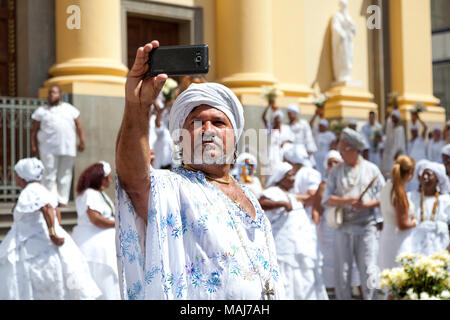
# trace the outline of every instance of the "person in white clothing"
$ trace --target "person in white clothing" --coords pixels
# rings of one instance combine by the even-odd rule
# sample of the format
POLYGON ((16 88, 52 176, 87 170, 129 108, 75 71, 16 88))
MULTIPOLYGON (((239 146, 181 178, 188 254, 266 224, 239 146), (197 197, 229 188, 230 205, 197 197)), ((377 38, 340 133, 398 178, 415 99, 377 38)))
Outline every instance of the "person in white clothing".
POLYGON ((120 299, 115 242, 114 204, 104 191, 109 187, 111 180, 111 168, 109 164, 103 161, 92 165, 83 171, 78 180, 76 191, 78 195, 76 199, 76 204, 78 219, 78 223, 73 230, 72 237, 79 247, 88 262, 91 274, 93 278, 102 292, 101 300, 116 300, 120 299))
POLYGON ((424 161, 421 166, 417 166, 416 170, 420 178, 421 191, 408 192, 408 197, 411 209, 418 224, 411 233, 402 243, 400 250, 401 253, 407 253, 422 254, 427 256, 441 251, 450 249, 449 245, 450 203, 450 184, 446 174, 444 165, 436 162, 424 161))
POLYGON ((287 112, 289 120, 289 127, 291 130, 293 138, 290 142, 294 144, 302 144, 305 148, 310 158, 317 150, 317 147, 313 136, 311 128, 309 124, 306 120, 299 118, 300 114, 300 107, 296 104, 290 104, 287 108, 287 112))
POLYGON ((253 300, 258 299, 283 299, 285 291, 280 279, 271 226, 256 198, 249 189, 231 177, 230 169, 245 123, 243 106, 231 90, 218 83, 193 83, 177 97, 171 109, 169 120, 169 129, 175 144, 181 148, 182 166, 170 170, 157 170, 150 167, 149 160, 150 152, 148 144, 148 109, 141 106, 150 106, 159 93, 168 77, 165 73, 152 78, 147 76, 149 53, 160 45, 157 40, 137 49, 136 61, 127 76, 125 106, 123 121, 118 135, 116 153, 117 182, 116 187, 117 210, 116 243, 121 294, 123 299, 253 300))
MULTIPOLYGON (((331 150, 327 154, 324 160, 324 165, 327 168, 326 173, 314 197, 313 212, 313 216, 319 216, 318 237, 320 248, 323 254, 323 264, 322 271, 324 283, 327 289, 334 289, 335 285, 334 266, 334 230, 329 227, 323 214, 327 206, 322 206, 321 203, 322 197, 325 190, 327 177, 330 171, 337 165, 343 161, 339 152, 335 150, 331 150)), ((363 297, 362 289, 360 285, 360 276, 355 260, 353 262, 351 280, 351 286, 358 288, 361 297, 363 297)))
POLYGON ((257 165, 257 161, 256 157, 249 153, 241 153, 236 160, 237 171, 236 178, 238 182, 245 184, 253 193, 257 198, 259 198, 263 190, 261 183, 259 179, 255 174, 255 172, 257 165))
POLYGON ((442 148, 441 152, 442 158, 442 162, 444 165, 446 169, 446 173, 449 178, 450 178, 450 144, 448 144, 442 148))
MULTIPOLYGON (((420 120, 422 124, 423 128, 422 135, 419 135, 419 129, 417 125, 413 125, 411 128, 411 139, 408 143, 407 150, 408 148, 408 155, 413 158, 416 163, 422 160, 427 158, 425 140, 427 131, 427 127, 425 123, 420 120)), ((411 191, 418 190, 419 184, 417 179, 412 179, 406 186, 406 190, 407 192, 411 191)))
POLYGON ((400 123, 401 119, 401 115, 398 109, 394 109, 391 114, 387 121, 386 128, 386 139, 384 145, 383 156, 381 166, 382 172, 385 177, 389 177, 396 158, 401 154, 405 154, 407 150, 406 149, 406 140, 404 128, 400 123))
POLYGON ((278 110, 272 114, 271 122, 270 123, 265 120, 266 113, 268 109, 267 108, 263 114, 263 119, 265 126, 269 133, 270 141, 268 148, 268 157, 270 168, 274 168, 278 163, 282 162, 284 149, 285 144, 293 140, 292 132, 288 125, 282 123, 284 116, 282 112, 278 110))
POLYGON ((83 255, 68 233, 60 225, 61 216, 58 207, 56 197, 40 184, 44 171, 44 167, 41 161, 36 158, 27 158, 19 161, 15 166, 15 182, 22 190, 13 211, 14 223, 0 246, 0 300, 89 300, 97 298, 102 294, 90 274, 88 265, 83 255))
POLYGON ((306 165, 309 162, 308 155, 303 145, 292 145, 284 154, 284 160, 293 166, 295 173, 295 181, 293 189, 289 191, 296 195, 298 201, 304 203, 305 210, 315 223, 318 224, 319 220, 318 215, 313 215, 312 206, 312 200, 321 182, 321 174, 316 170, 306 165))
POLYGON ((316 169, 320 172, 321 176, 325 174, 325 169, 323 166, 323 161, 326 155, 330 149, 331 143, 336 140, 336 136, 332 132, 328 130, 329 124, 326 119, 320 119, 318 129, 313 128, 313 133, 317 144, 318 150, 314 155, 316 164, 316 169))
POLYGON ((315 225, 310 216, 306 213, 302 204, 297 198, 295 194, 288 192, 293 188, 295 180, 295 170, 290 164, 283 162, 277 166, 268 182, 269 188, 263 191, 262 196, 259 200, 272 225, 272 230, 274 235, 278 262, 285 289, 286 299, 291 300, 329 300, 322 279, 320 262, 321 256, 317 242, 317 237, 315 225))
POLYGON ((84 133, 79 118, 80 113, 75 107, 68 103, 62 101, 62 94, 61 89, 57 86, 53 86, 49 88, 48 101, 48 105, 41 106, 32 114, 33 124, 31 132, 31 150, 33 155, 39 154, 41 161, 44 163, 45 171, 42 183, 48 190, 56 195, 60 206, 67 206, 69 199, 72 180, 72 173, 77 150, 76 137, 78 135, 80 141, 78 145, 78 150, 82 152, 85 148, 84 133))
POLYGON ((169 122, 169 117, 170 111, 174 101, 168 101, 163 105, 155 102, 156 110, 155 129, 156 139, 153 148, 155 151, 155 159, 154 163, 155 169, 170 169, 172 165, 173 161, 174 146, 173 141, 168 128, 169 122))
POLYGON ((427 147, 427 160, 435 162, 442 163, 442 157, 441 152, 442 148, 446 145, 445 140, 442 139, 442 132, 440 128, 441 127, 436 126, 433 131, 433 135, 432 139, 429 140, 427 147))
POLYGON ((392 171, 392 178, 388 181, 381 191, 380 196, 380 207, 382 215, 384 219, 384 225, 380 237, 380 244, 378 265, 380 270, 400 267, 396 261, 396 257, 400 254, 399 250, 403 242, 410 234, 412 230, 416 225, 415 215, 410 209, 410 205, 407 196, 405 185, 414 177, 415 164, 414 159, 406 155, 401 155, 397 159, 392 171))

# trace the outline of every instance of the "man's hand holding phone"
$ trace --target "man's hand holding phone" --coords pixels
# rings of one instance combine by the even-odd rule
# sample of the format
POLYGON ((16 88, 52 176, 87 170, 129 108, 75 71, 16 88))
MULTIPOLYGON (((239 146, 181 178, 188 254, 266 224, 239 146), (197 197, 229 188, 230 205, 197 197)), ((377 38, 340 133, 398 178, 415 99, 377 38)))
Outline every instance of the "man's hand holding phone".
POLYGON ((126 88, 126 103, 138 106, 142 108, 149 108, 157 98, 164 85, 164 84, 168 77, 166 74, 160 74, 155 77, 148 77, 148 65, 149 53, 154 49, 159 47, 159 42, 155 40, 136 50, 137 51, 136 58, 133 66, 127 75, 126 88))

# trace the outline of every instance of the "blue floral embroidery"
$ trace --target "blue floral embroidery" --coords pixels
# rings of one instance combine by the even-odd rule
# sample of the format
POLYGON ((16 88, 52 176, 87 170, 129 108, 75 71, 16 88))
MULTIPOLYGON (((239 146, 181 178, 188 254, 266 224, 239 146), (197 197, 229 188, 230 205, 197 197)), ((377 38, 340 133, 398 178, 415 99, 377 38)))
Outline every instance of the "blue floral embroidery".
POLYGON ((174 292, 176 296, 176 298, 181 298, 183 295, 183 291, 185 288, 183 272, 177 276, 174 274, 168 274, 167 279, 167 280, 170 285, 170 289, 174 290, 174 292))
POLYGON ((186 273, 191 279, 192 285, 196 288, 198 287, 202 280, 203 274, 201 273, 200 272, 199 268, 192 263, 189 265, 185 266, 186 268, 186 273))
POLYGON ((132 289, 130 288, 127 289, 128 298, 131 300, 137 300, 139 297, 141 295, 143 286, 141 281, 138 281, 132 284, 133 288, 132 289))
POLYGON ((220 276, 219 272, 216 271, 211 273, 211 277, 206 281, 206 288, 209 293, 215 293, 220 286, 221 284, 220 276))
POLYGON ((156 267, 153 267, 151 271, 147 271, 144 279, 146 284, 150 284, 154 278, 156 274, 160 271, 160 268, 155 266, 156 267))

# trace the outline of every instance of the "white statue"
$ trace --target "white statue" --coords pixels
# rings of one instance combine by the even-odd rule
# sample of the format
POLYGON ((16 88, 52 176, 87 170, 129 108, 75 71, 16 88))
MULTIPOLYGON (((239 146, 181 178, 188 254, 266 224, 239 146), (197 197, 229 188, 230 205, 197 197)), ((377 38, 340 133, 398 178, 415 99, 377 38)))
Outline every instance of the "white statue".
POLYGON ((353 54, 353 41, 356 31, 356 26, 349 14, 347 8, 348 4, 348 0, 340 0, 339 4, 340 10, 333 15, 332 24, 332 39, 333 61, 333 69, 336 82, 351 82, 352 78, 353 54))

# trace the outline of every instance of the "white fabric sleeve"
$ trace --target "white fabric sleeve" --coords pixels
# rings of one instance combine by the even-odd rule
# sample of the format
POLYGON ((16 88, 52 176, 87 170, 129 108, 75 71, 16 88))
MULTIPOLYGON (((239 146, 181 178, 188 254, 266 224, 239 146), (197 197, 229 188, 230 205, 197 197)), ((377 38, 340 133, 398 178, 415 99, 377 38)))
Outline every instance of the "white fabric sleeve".
POLYGON ((104 201, 99 191, 96 191, 92 189, 89 189, 85 190, 85 204, 87 209, 92 209, 90 210, 96 211, 103 215, 104 207, 103 203, 104 201))
POLYGON ((70 110, 71 116, 72 114, 73 119, 77 119, 79 117, 80 113, 80 111, 76 108, 70 104, 67 104, 70 110))
POLYGON ((43 112, 41 111, 43 111, 42 107, 40 107, 36 110, 35 110, 31 116, 32 119, 40 122, 41 121, 42 121, 43 116, 43 112))

